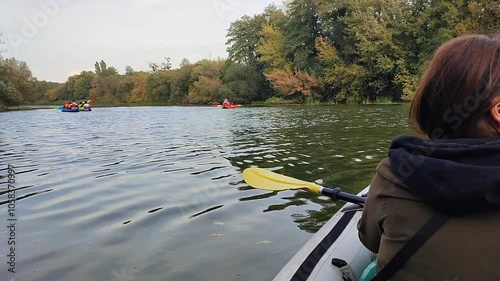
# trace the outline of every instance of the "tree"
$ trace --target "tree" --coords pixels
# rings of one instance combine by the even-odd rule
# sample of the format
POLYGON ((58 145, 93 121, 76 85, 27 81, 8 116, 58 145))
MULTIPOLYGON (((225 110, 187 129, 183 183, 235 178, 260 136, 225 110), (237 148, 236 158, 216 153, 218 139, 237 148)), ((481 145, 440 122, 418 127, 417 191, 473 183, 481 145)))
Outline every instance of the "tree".
POLYGON ((189 90, 192 86, 192 78, 191 80, 192 75, 191 74, 195 66, 194 64, 184 64, 181 68, 176 71, 176 74, 171 84, 171 89, 170 102, 173 104, 181 104, 185 102, 187 95, 188 97, 189 90))
POLYGON ((261 14, 253 17, 245 16, 231 24, 228 30, 226 46, 228 45, 227 51, 229 55, 229 59, 233 61, 253 66, 255 66, 257 62, 257 54, 256 50, 259 43, 260 37, 259 35, 262 29, 262 25, 265 19, 261 14))
POLYGON ((148 93, 147 88, 147 74, 145 73, 136 73, 136 74, 132 76, 133 86, 133 88, 129 95, 127 99, 129 103, 140 103, 151 100, 151 98, 148 93))
POLYGON ((134 74, 134 69, 130 66, 127 65, 125 68, 125 75, 129 76, 134 74))
POLYGON ((90 95, 92 88, 92 82, 95 77, 94 73, 90 71, 82 71, 76 78, 75 80, 73 92, 73 99, 80 100, 87 99, 91 96, 90 95))
POLYGON ((394 26, 399 22, 403 20, 404 13, 399 0, 364 0, 362 1, 353 1, 351 13, 342 19, 346 26, 345 33, 348 38, 346 41, 350 47, 346 49, 346 53, 351 59, 353 65, 358 65, 361 67, 350 68, 351 64, 346 65, 345 71, 339 73, 361 74, 366 80, 363 84, 364 88, 362 93, 362 97, 370 100, 374 100, 378 97, 383 96, 387 96, 393 99, 400 99, 401 95, 401 90, 397 88, 394 79, 399 72, 407 72, 404 68, 405 63, 404 52, 393 37, 395 33, 394 26))
POLYGON ((101 77, 116 75, 119 75, 117 69, 113 67, 108 67, 105 61, 103 60, 99 61, 101 62, 96 62, 95 65, 95 71, 98 76, 101 77))
POLYGON ((497 1, 488 1, 480 0, 478 1, 464 1, 464 4, 467 5, 467 9, 469 13, 466 21, 466 25, 465 29, 467 32, 486 33, 493 34, 498 33, 500 25, 500 6, 497 1))
POLYGON ((94 67, 95 65, 95 73, 99 76, 101 75, 102 71, 101 72, 101 67, 99 63, 100 62, 95 62, 94 67))
POLYGON ((320 24, 318 14, 319 0, 293 0, 286 4, 286 12, 288 19, 284 27, 285 41, 285 55, 288 60, 293 62, 293 68, 308 71, 317 69, 317 62, 315 58, 316 53, 315 46, 315 38, 321 36, 320 24))
POLYGON ((187 58, 183 58, 179 66, 181 67, 179 68, 185 67, 183 66, 187 66, 191 64, 189 60, 187 58))
POLYGON ((236 103, 248 103, 259 98, 259 90, 261 81, 260 75, 254 71, 251 66, 230 62, 228 67, 225 70, 223 80, 223 84, 219 91, 219 96, 222 98, 227 98, 236 103))
POLYGON ((259 55, 258 61, 263 63, 266 70, 271 71, 275 69, 281 69, 290 68, 290 64, 286 60, 284 53, 285 49, 285 44, 284 37, 280 31, 276 27, 271 24, 264 24, 260 33, 261 37, 256 51, 259 55))
POLYGON ((193 82, 188 94, 189 99, 189 103, 196 104, 203 104, 210 103, 216 100, 220 100, 219 90, 222 85, 222 79, 223 72, 222 72, 225 62, 224 60, 217 60, 213 61, 209 60, 202 60, 192 69, 191 78, 193 82))
POLYGON ((297 97, 302 100, 308 96, 316 96, 316 90, 321 84, 319 80, 316 76, 300 70, 293 71, 289 69, 283 70, 276 70, 270 73, 265 75, 271 82, 274 88, 284 96, 286 97, 288 96, 297 97))
POLYGON ((30 70, 26 63, 26 62, 17 60, 13 58, 3 59, 0 59, 0 82, 2 82, 0 96, 0 103, 7 105, 19 105, 25 102, 35 102, 37 97, 33 90, 34 86, 34 79, 30 70))
POLYGON ((170 57, 165 57, 165 61, 159 64, 157 63, 149 62, 149 66, 151 70, 151 72, 155 73, 159 71, 168 70, 170 70, 172 65, 170 61, 171 60, 170 57))
POLYGON ((118 101, 123 102, 127 102, 127 99, 130 94, 134 88, 134 84, 133 77, 134 74, 130 74, 123 78, 120 82, 117 92, 117 96, 118 101))
POLYGON ((175 71, 171 70, 165 70, 158 72, 149 74, 147 81, 148 87, 148 91, 150 94, 152 101, 168 102, 170 98, 171 94, 171 85, 175 77, 175 71))

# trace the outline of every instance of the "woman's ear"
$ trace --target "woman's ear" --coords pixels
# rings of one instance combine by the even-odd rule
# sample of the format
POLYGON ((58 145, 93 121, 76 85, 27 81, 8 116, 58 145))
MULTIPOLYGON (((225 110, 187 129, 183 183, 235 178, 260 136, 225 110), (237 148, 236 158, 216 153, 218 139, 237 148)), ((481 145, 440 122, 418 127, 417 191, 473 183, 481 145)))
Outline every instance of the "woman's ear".
POLYGON ((490 113, 492 117, 492 118, 500 127, 500 99, 496 99, 493 104, 492 108, 490 109, 490 113))

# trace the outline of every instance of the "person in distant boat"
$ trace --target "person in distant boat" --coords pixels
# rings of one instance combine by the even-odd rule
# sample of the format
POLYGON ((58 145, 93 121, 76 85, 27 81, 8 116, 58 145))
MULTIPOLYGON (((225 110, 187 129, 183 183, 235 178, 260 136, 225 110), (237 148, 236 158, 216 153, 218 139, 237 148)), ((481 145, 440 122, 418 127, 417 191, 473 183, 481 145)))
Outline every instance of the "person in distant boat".
POLYGON ((86 109, 90 109, 91 108, 89 103, 85 102, 83 105, 83 108, 86 109))
POLYGON ((402 281, 437 280, 500 280, 500 73, 500 37, 491 37, 484 35, 467 35, 450 40, 437 49, 423 75, 410 107, 409 119, 417 131, 425 135, 426 139, 413 136, 399 136, 393 140, 389 150, 389 157, 379 163, 368 194, 358 226, 360 240, 370 250, 378 254, 377 267, 380 280, 402 281), (405 264, 401 255, 410 255, 405 264), (384 275, 391 270, 396 273, 384 275))
POLYGON ((74 99, 71 104, 70 108, 77 108, 78 106, 78 105, 74 99))
POLYGON ((66 109, 70 108, 70 103, 68 100, 66 103, 65 101, 64 108, 66 109))
POLYGON ((231 106, 234 104, 231 102, 226 98, 223 102, 223 105, 224 107, 231 106))

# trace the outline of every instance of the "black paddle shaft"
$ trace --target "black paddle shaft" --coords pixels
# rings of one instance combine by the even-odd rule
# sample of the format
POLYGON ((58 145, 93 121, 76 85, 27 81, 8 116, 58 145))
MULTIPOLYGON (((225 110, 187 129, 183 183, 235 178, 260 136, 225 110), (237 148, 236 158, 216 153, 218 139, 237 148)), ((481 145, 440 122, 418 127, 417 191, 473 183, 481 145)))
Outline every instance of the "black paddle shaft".
POLYGON ((361 205, 365 203, 365 198, 348 193, 344 192, 339 188, 336 188, 332 189, 323 187, 321 193, 329 197, 334 201, 342 200, 348 202, 356 204, 361 204, 361 205))

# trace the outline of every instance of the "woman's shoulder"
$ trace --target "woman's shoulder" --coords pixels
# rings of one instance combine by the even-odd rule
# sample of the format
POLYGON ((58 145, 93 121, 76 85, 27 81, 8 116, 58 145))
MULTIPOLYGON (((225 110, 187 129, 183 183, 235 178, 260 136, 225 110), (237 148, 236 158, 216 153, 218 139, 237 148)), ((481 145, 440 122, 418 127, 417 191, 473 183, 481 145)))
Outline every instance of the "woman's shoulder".
POLYGON ((381 160, 377 166, 375 176, 374 176, 370 185, 370 191, 382 197, 395 198, 410 200, 415 201, 423 201, 411 191, 404 182, 395 175, 392 171, 390 160, 389 158, 384 158, 386 159, 381 160))

